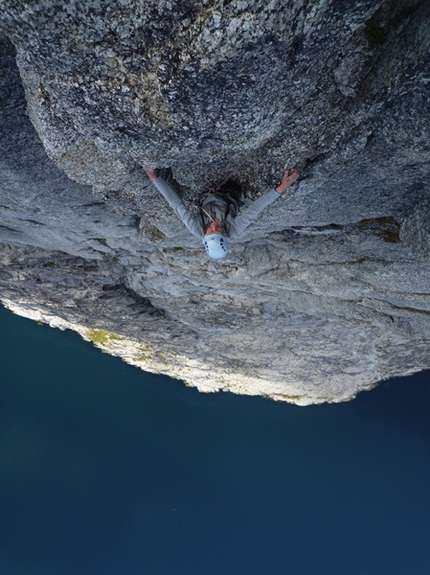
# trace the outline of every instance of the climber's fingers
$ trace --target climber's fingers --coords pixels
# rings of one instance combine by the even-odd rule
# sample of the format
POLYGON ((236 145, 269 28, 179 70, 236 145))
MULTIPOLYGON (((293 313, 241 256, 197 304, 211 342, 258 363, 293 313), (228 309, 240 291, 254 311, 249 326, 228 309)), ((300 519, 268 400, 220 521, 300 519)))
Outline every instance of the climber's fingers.
POLYGON ((143 169, 151 180, 153 181, 157 179, 157 176, 155 170, 147 168, 144 166, 142 166, 143 169))

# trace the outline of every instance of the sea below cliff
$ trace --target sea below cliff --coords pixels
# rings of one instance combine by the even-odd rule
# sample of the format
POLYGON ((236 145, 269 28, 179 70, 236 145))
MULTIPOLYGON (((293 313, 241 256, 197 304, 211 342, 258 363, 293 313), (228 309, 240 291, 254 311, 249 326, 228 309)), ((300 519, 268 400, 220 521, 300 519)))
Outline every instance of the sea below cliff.
POLYGON ((388 382, 348 403, 302 407, 227 393, 203 394, 174 380, 145 373, 95 349, 73 332, 54 330, 18 316, 0 307, 0 575, 166 575, 292 574, 297 575, 427 575, 430 562, 430 464, 429 373, 388 382))

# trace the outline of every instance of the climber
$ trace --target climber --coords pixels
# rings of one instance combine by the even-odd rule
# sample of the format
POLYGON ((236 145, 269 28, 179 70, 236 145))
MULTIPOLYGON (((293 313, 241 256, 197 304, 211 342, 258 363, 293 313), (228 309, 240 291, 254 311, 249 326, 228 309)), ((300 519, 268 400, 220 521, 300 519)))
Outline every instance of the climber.
POLYGON ((177 192, 163 179, 157 176, 155 170, 143 167, 148 176, 170 205, 191 233, 203 241, 207 253, 211 258, 218 259, 225 257, 228 251, 230 238, 234 238, 240 235, 262 211, 266 207, 272 203, 296 181, 299 175, 298 169, 294 169, 290 175, 285 171, 280 186, 270 190, 256 200, 239 215, 240 193, 234 199, 234 193, 228 196, 223 194, 224 188, 205 196, 200 205, 201 214, 197 215, 187 208, 177 192))

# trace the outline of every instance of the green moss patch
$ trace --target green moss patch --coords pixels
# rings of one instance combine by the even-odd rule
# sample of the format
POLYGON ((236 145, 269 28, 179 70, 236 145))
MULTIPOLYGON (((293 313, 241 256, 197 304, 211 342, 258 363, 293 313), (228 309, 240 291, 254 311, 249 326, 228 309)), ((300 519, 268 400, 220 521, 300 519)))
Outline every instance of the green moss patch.
POLYGON ((108 332, 104 330, 98 329, 87 329, 87 337, 96 345, 106 345, 110 342, 115 341, 120 341, 124 339, 116 334, 108 332))
POLYGON ((371 231, 380 237, 386 242, 391 243, 400 243, 400 225, 392 216, 385 217, 364 219, 358 222, 358 226, 363 229, 371 231))
POLYGON ((137 358, 137 361, 142 362, 153 361, 153 357, 149 355, 142 355, 137 358))

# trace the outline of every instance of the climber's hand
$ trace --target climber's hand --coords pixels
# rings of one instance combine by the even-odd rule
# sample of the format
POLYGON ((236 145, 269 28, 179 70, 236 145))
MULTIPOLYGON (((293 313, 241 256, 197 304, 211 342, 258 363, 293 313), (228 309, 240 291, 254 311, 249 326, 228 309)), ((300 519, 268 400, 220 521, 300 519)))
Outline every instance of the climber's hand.
POLYGON ((146 166, 141 166, 143 167, 143 169, 151 180, 154 181, 158 178, 157 177, 155 170, 144 167, 146 166))
POLYGON ((299 172, 297 168, 295 168, 289 176, 288 170, 285 171, 282 178, 281 184, 276 188, 275 188, 278 193, 281 194, 285 192, 297 179, 299 176, 299 172))

